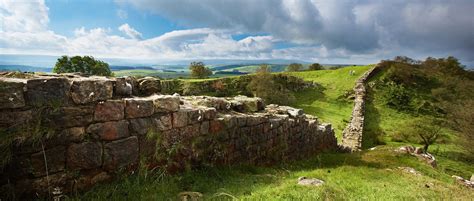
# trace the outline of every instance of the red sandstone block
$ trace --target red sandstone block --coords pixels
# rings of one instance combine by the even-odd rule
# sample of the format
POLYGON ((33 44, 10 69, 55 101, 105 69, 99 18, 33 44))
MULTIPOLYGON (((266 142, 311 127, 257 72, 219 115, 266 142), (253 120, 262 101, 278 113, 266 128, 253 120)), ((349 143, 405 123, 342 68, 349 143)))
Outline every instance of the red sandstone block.
POLYGON ((120 100, 108 100, 110 101, 100 102, 96 105, 94 115, 94 120, 97 121, 107 121, 120 120, 124 118, 124 110, 125 106, 124 101, 120 100))

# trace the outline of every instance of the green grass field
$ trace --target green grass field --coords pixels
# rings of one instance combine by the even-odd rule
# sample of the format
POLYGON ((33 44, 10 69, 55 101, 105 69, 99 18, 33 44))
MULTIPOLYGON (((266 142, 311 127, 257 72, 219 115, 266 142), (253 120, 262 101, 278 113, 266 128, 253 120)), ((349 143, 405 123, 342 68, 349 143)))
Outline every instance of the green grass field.
MULTIPOLYGON (((379 137, 387 145, 380 145, 373 149, 351 154, 343 153, 325 153, 299 161, 286 162, 270 167, 233 166, 229 167, 205 167, 201 169, 172 175, 165 174, 159 170, 138 171, 131 175, 124 175, 114 182, 97 186, 89 192, 70 197, 71 200, 176 200, 180 192, 201 192, 204 200, 473 200, 474 190, 458 185, 450 176, 455 174, 468 179, 474 172, 474 165, 462 158, 463 150, 451 141, 441 144, 432 145, 429 150, 437 157, 438 168, 433 168, 414 157, 393 151, 398 147, 406 144, 391 141, 390 135, 397 131, 404 122, 412 120, 417 117, 387 108, 379 101, 380 95, 375 92, 370 95, 372 100, 367 105, 367 125, 373 133, 363 139, 366 147, 374 146, 372 138, 379 137), (297 185, 297 178, 303 176, 323 179, 326 183, 320 187, 307 187, 297 185), (422 173, 419 177, 402 171, 397 167, 411 167, 422 173), (373 134, 378 129, 380 133, 373 134)), ((325 89, 312 89, 296 93, 297 101, 293 106, 302 108, 308 113, 319 117, 322 121, 332 123, 339 137, 345 125, 344 120, 348 120, 352 109, 353 102, 337 98, 353 87, 355 80, 372 66, 359 66, 332 70, 297 72, 292 74, 321 84, 325 89), (349 70, 356 70, 355 76, 349 75, 349 70)))
POLYGON ((347 91, 352 89, 356 80, 366 71, 373 66, 357 66, 353 67, 350 67, 333 70, 309 71, 289 73, 293 75, 303 78, 304 80, 317 82, 325 88, 322 91, 318 89, 309 89, 296 94, 297 102, 291 106, 303 109, 306 113, 314 115, 320 118, 323 122, 327 122, 332 124, 338 138, 340 140, 342 135, 342 131, 346 125, 346 121, 349 121, 352 110, 353 103, 351 101, 347 101, 337 98, 347 91), (352 75, 348 74, 352 70, 356 72, 352 75))

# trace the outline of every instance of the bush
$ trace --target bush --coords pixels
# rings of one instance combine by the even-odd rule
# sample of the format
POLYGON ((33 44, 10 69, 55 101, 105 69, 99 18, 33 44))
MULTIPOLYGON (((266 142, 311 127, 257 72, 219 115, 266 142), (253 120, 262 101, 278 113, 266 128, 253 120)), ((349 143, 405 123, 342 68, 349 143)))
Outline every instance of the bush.
POLYGON ((209 68, 205 67, 204 63, 202 62, 191 62, 189 66, 189 68, 191 72, 191 77, 196 78, 197 78, 201 79, 206 78, 211 75, 212 75, 212 71, 209 68))
POLYGON ((394 82, 389 82, 391 83, 386 84, 384 88, 383 94, 383 98, 386 105, 395 109, 400 110, 410 110, 411 108, 410 104, 412 95, 412 93, 402 85, 393 83, 394 82))
POLYGON ((77 72, 84 73, 88 75, 111 76, 112 74, 108 64, 102 61, 94 59, 92 56, 75 56, 70 58, 67 56, 63 56, 58 59, 53 70, 54 73, 72 73, 77 72))
POLYGON ((271 104, 272 103, 286 105, 290 104, 296 100, 295 96, 289 89, 285 87, 286 86, 275 81, 274 76, 268 72, 268 68, 269 69, 266 65, 262 65, 257 71, 248 85, 248 89, 252 92, 254 96, 264 99, 267 104, 271 104))
POLYGON ((289 72, 293 72, 302 70, 303 66, 302 64, 297 63, 293 63, 291 64, 287 67, 287 71, 289 72))

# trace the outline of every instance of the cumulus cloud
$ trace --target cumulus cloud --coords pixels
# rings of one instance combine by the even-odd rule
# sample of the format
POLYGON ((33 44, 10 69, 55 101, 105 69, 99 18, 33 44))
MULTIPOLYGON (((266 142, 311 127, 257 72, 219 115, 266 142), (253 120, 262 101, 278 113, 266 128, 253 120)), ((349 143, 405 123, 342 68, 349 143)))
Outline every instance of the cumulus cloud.
POLYGON ((202 26, 222 29, 233 29, 253 33, 267 33, 276 38, 303 45, 324 46, 329 49, 344 49, 354 54, 376 54, 376 51, 387 51, 390 47, 393 55, 412 51, 419 52, 416 56, 421 55, 447 55, 456 53, 465 60, 474 61, 474 19, 470 13, 474 5, 473 0, 436 1, 414 0, 386 1, 372 0, 364 0, 352 1, 348 0, 338 1, 306 0, 262 0, 258 1, 248 0, 235 1, 231 0, 204 0, 200 1, 178 0, 173 1, 159 0, 116 0, 119 4, 132 6, 161 15, 187 26, 202 26))
MULTIPOLYGON (((238 0, 203 0, 199 1, 179 0, 170 1, 162 0, 116 0, 122 6, 131 5, 141 11, 151 12, 169 19, 188 29, 171 31, 155 37, 144 39, 139 31, 127 24, 115 28, 124 34, 116 35, 111 28, 100 27, 89 29, 82 27, 74 30, 74 36, 66 37, 48 29, 48 9, 43 0, 16 1, 0 0, 0 52, 12 54, 86 54, 102 57, 140 59, 283 59, 311 61, 326 63, 369 63, 399 55, 406 55, 421 59, 427 56, 445 56, 452 55, 460 58, 466 63, 474 64, 474 18, 469 14, 474 2, 467 0, 443 1, 403 0, 395 1, 359 0, 355 1, 285 0, 238 0), (237 40, 232 37, 237 34, 247 34, 250 36, 237 40), (289 47, 276 47, 279 42, 290 44, 289 47)), ((126 12, 119 8, 117 16, 126 20, 126 12)))
POLYGON ((116 12, 117 16, 121 19, 126 19, 128 18, 128 14, 125 10, 121 9, 118 9, 116 12))
POLYGON ((142 38, 142 34, 136 30, 129 26, 130 25, 126 23, 126 24, 121 25, 118 29, 119 30, 131 38, 136 39, 140 39, 142 38))

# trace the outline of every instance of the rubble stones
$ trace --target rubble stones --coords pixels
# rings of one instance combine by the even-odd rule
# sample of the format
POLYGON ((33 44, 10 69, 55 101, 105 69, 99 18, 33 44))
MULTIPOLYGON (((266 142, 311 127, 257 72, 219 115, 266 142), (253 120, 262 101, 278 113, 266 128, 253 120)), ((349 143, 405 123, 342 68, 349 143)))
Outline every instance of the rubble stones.
POLYGON ((91 169, 100 167, 102 163, 102 148, 100 143, 96 142, 83 142, 85 143, 74 144, 70 145, 67 151, 67 161, 66 165, 68 169, 76 170, 77 169, 91 169))
POLYGON ((129 131, 128 129, 129 125, 128 121, 122 120, 123 121, 112 122, 98 123, 90 125, 87 129, 87 133, 89 133, 98 136, 101 140, 110 141, 119 139, 124 138, 129 136, 129 131))
POLYGON ((302 177, 298 178, 298 183, 299 185, 308 186, 320 186, 324 184, 324 181, 317 179, 313 178, 302 177))
POLYGON ((146 77, 137 80, 139 93, 145 95, 143 96, 148 96, 157 93, 159 93, 161 90, 160 80, 156 78, 152 77, 146 77))
POLYGON ((137 163, 138 157, 138 140, 136 136, 133 136, 128 138, 111 142, 104 145, 104 168, 111 170, 118 169, 124 167, 128 165, 137 163))
POLYGON ((26 85, 27 91, 26 90, 27 98, 27 102, 31 105, 38 106, 55 104, 56 105, 66 105, 69 103, 69 99, 70 89, 71 85, 69 80, 65 78, 57 77, 50 78, 37 78, 28 80, 26 85))
POLYGON ((139 99, 135 98, 136 99, 126 99, 126 103, 125 114, 126 118, 133 118, 146 117, 151 116, 154 112, 154 105, 152 99, 144 98, 139 99))
POLYGON ((114 89, 115 95, 124 97, 128 97, 132 95, 133 89, 133 85, 131 78, 127 77, 123 77, 119 78, 116 78, 115 87, 114 89))

